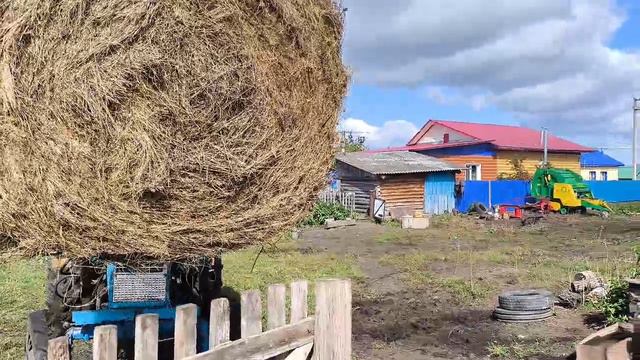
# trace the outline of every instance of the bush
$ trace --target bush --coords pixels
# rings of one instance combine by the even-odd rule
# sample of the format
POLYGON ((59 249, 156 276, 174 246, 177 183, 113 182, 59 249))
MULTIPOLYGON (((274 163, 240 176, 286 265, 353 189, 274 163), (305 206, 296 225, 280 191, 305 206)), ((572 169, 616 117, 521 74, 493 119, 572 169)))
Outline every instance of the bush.
MULTIPOLYGON (((628 283, 625 279, 617 277, 610 280, 605 298, 599 301, 593 302, 591 304, 595 309, 601 312, 606 318, 609 324, 626 321, 628 320, 629 303, 628 294, 628 283)), ((636 258, 636 265, 629 275, 630 278, 638 278, 640 275, 640 246, 636 246, 632 248, 636 258)))
POLYGON ((303 225, 314 226, 323 225, 327 219, 332 218, 336 220, 343 220, 347 218, 351 215, 350 211, 341 205, 341 204, 325 202, 317 202, 314 207, 310 216, 303 221, 303 225))

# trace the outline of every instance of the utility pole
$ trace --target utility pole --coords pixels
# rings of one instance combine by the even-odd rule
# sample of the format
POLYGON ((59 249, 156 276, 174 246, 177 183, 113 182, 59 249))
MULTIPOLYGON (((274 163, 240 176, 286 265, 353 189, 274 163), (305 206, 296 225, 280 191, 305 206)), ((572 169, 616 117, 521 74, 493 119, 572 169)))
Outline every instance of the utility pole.
POLYGON ((541 133, 544 151, 543 160, 543 167, 547 168, 548 162, 548 129, 546 128, 542 128, 542 133, 541 133))
POLYGON ((637 180, 638 168, 637 169, 638 139, 638 122, 639 118, 638 118, 640 111, 640 98, 634 98, 633 115, 633 137, 632 169, 633 173, 632 178, 633 180, 637 180))

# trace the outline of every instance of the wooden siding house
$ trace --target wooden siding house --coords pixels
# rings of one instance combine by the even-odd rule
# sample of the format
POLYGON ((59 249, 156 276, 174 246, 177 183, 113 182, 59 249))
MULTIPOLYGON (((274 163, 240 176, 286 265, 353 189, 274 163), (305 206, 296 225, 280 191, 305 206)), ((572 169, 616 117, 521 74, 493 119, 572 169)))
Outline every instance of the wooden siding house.
MULTIPOLYGON (((509 176, 514 172, 513 161, 518 161, 531 176, 543 160, 543 148, 540 131, 522 127, 501 125, 434 120, 429 120, 422 128, 404 147, 389 149, 387 151, 410 151, 436 157, 464 168, 464 171, 457 176, 457 180, 494 180, 509 176)), ((592 151, 591 149, 549 134, 548 141, 548 161, 553 167, 569 169, 579 173, 581 153, 592 151)))
POLYGON ((356 210, 364 213, 369 210, 369 201, 372 191, 376 193, 378 198, 385 200, 387 210, 396 218, 404 214, 412 214, 416 211, 423 211, 431 213, 441 213, 452 211, 455 206, 454 192, 455 174, 460 171, 459 167, 441 160, 428 156, 412 152, 404 151, 400 152, 363 152, 340 154, 336 160, 336 176, 340 181, 341 190, 356 192, 356 210), (434 184, 429 188, 430 183, 434 184))

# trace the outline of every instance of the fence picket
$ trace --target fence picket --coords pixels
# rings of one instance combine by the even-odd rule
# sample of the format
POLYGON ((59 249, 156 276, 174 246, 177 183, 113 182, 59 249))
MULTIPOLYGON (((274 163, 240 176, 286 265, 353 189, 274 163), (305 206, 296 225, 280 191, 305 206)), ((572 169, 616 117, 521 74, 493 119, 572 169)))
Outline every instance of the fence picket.
POLYGON ((48 360, 68 360, 70 359, 68 339, 65 335, 64 336, 49 340, 48 344, 47 355, 48 360))
POLYGON ((314 360, 351 360, 351 284, 350 280, 341 280, 330 279, 316 281, 315 295, 316 295, 314 354, 314 360))
POLYGON ((246 291, 241 294, 241 337, 244 339, 250 336, 257 335, 262 332, 262 307, 261 303, 260 292, 256 290, 249 291, 246 291))
POLYGON ((313 343, 311 343, 298 348, 291 352, 285 359, 286 360, 307 360, 308 357, 313 347, 313 343))
POLYGON ((136 317, 135 322, 135 343, 134 348, 135 356, 135 360, 158 360, 158 347, 159 325, 159 316, 156 314, 144 314, 136 317))
POLYGON ((304 319, 308 316, 308 298, 307 300, 308 292, 308 282, 304 280, 296 281, 291 283, 290 287, 291 295, 291 304, 290 323, 293 324, 304 319))
POLYGON ((93 360, 117 360, 117 327, 114 325, 102 325, 104 326, 99 326, 94 329, 93 348, 93 360))
POLYGON ((174 342, 174 357, 176 360, 180 360, 196 354, 197 334, 197 306, 193 304, 187 304, 176 307, 176 312, 174 342))
POLYGON ((209 349, 215 349, 216 347, 229 341, 230 337, 230 316, 228 299, 224 298, 221 298, 211 301, 210 319, 209 340, 209 349))
POLYGON ((276 284, 268 287, 267 300, 267 328, 270 330, 286 325, 286 286, 282 284, 276 284))

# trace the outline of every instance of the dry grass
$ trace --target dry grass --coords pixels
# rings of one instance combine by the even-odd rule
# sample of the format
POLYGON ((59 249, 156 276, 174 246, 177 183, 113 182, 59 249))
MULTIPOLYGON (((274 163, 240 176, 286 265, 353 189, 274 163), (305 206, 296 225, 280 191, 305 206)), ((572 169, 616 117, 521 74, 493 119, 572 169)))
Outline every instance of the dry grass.
POLYGON ((219 253, 221 248, 236 248, 272 240, 302 218, 332 161, 335 129, 348 79, 341 60, 342 16, 331 0, 220 0, 216 1, 52 0, 11 0, 0 3, 0 235, 17 239, 21 253, 32 255, 63 251, 72 256, 143 256, 171 259, 219 253))

